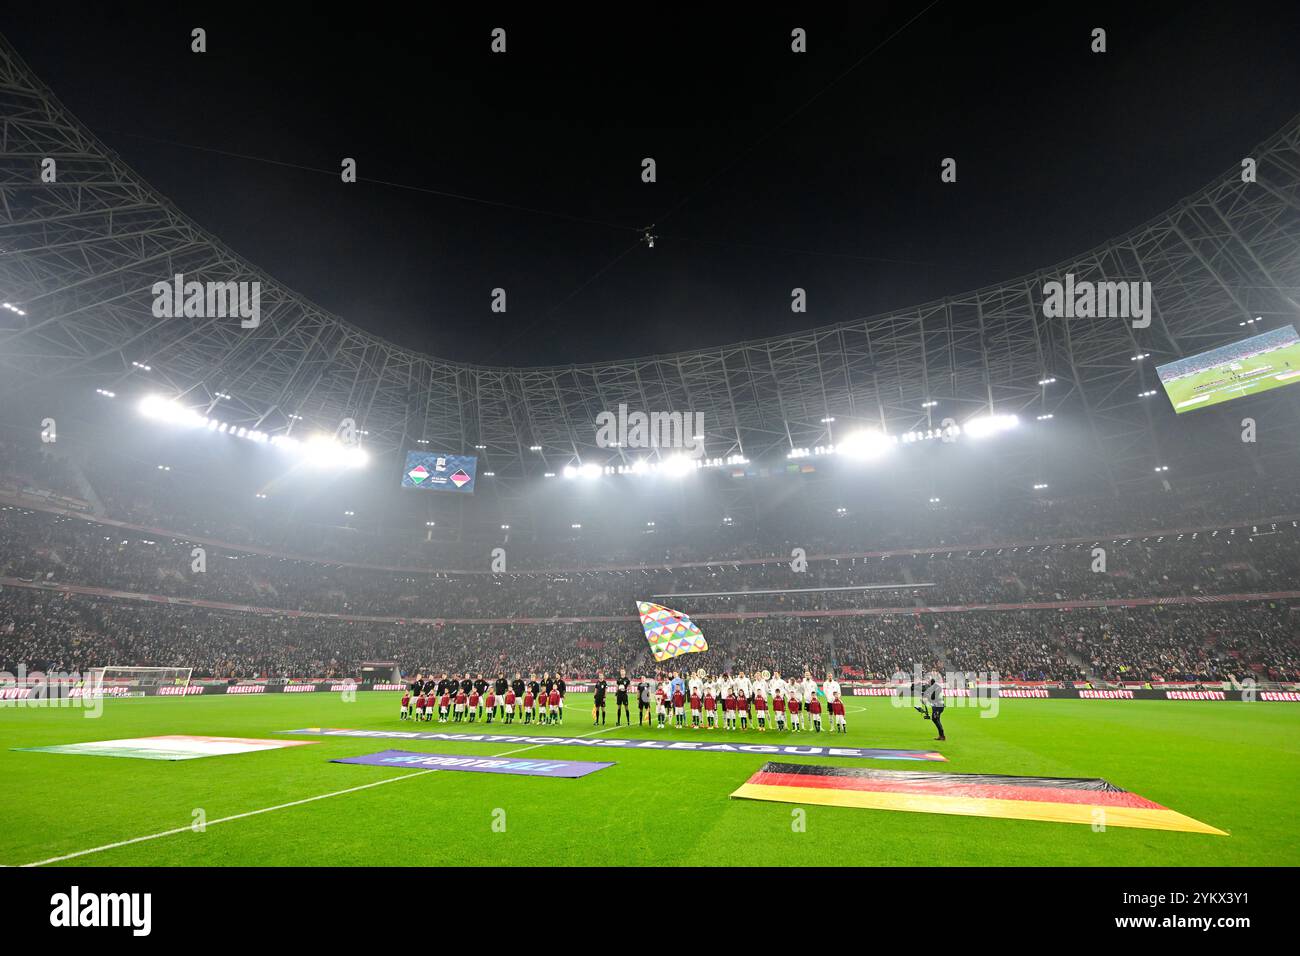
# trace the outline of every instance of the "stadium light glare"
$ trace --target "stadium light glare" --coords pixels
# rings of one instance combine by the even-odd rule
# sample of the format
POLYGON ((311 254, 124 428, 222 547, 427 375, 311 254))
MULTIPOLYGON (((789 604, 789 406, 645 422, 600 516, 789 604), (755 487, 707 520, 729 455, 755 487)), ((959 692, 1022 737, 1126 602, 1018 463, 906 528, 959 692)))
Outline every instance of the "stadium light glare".
POLYGON ((977 439, 1013 429, 1019 425, 1019 418, 1014 415, 989 415, 975 418, 965 424, 962 428, 963 432, 971 438, 977 439))
POLYGON ((97 388, 95 393, 101 396, 111 398, 116 398, 116 393, 111 391, 100 388, 97 388))
POLYGON ((684 456, 677 455, 668 458, 660 462, 657 471, 674 478, 681 478, 695 471, 697 466, 693 460, 684 456))
POLYGON ((1048 484, 1044 483, 1036 483, 1032 486, 1034 490, 1045 490, 1049 488, 1048 484))
POLYGON ((1040 421, 1050 420, 1054 418, 1054 415, 1050 413, 1047 413, 1036 416, 1037 420, 1040 421))
POLYGON ((148 395, 141 400, 136 408, 145 417, 169 424, 190 427, 202 427, 208 425, 209 419, 197 412, 157 395, 148 395))
POLYGON ((369 455, 361 448, 345 445, 329 435, 318 433, 310 438, 301 448, 302 460, 311 464, 326 467, 351 468, 365 466, 369 461, 369 455))
POLYGON ((836 446, 836 452, 841 455, 858 460, 873 460, 882 457, 894 448, 897 440, 879 431, 864 429, 847 434, 836 446))

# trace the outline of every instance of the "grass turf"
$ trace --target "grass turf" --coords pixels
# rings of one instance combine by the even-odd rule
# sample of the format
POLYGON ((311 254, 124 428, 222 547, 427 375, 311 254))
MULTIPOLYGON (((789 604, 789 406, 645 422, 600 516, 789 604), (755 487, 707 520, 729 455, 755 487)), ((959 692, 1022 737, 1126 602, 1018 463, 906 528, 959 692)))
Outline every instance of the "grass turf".
MULTIPOLYGON (((948 743, 934 744, 932 726, 913 711, 876 698, 849 699, 849 735, 821 734, 824 745, 943 750, 948 764, 808 757, 777 760, 897 769, 1101 778, 1231 833, 1229 837, 1024 821, 808 806, 804 832, 792 828, 792 805, 729 799, 729 794, 769 758, 759 755, 649 751, 600 751, 574 746, 530 749, 529 757, 615 760, 617 765, 576 780, 405 770, 329 763, 329 758, 396 749, 488 756, 520 750, 520 744, 311 738, 313 746, 174 762, 16 751, 9 748, 177 733, 267 738, 293 728, 417 729, 397 718, 398 694, 368 692, 349 702, 334 694, 109 700, 99 720, 75 708, 0 707, 0 865, 27 864, 177 828, 188 828, 200 809, 208 822, 392 778, 408 779, 73 858, 63 865, 715 865, 719 863, 762 865, 1300 865, 1297 786, 1300 782, 1300 707, 1283 703, 1003 700, 996 718, 981 718, 975 709, 950 708, 945 715, 948 743)), ((591 732, 590 696, 571 694, 564 728, 529 729, 531 735, 579 736, 591 732)), ((777 734, 669 731, 665 738, 772 743, 777 734)), ((659 730, 614 730, 612 705, 605 734, 655 739, 659 730)), ((790 743, 811 744, 817 735, 783 735, 790 743)), ((434 722, 418 729, 472 731, 434 722)))

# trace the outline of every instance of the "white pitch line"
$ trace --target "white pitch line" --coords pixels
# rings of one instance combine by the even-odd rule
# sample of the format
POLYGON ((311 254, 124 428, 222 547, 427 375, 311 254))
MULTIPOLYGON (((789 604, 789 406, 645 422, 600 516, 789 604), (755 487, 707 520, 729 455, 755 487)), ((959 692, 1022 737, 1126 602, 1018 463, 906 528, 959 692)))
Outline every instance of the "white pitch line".
MULTIPOLYGON (((205 827, 232 821, 350 793, 436 772, 436 769, 427 769, 350 788, 314 796, 274 806, 246 812, 206 822, 205 827)), ((185 832, 193 832, 192 824, 176 828, 109 844, 23 865, 25 867, 34 867, 59 862, 86 855, 185 832)))
MULTIPOLYGON (((437 768, 431 768, 341 790, 318 795, 274 806, 233 815, 207 822, 205 826, 212 826, 333 797, 437 772, 437 768)), ((193 824, 117 842, 23 865, 23 867, 36 867, 64 861, 78 857, 186 832, 193 832, 193 824)), ((535 744, 489 756, 497 757, 510 755, 550 744, 535 744)), ((604 731, 604 726, 586 734, 573 736, 588 737, 604 731)))

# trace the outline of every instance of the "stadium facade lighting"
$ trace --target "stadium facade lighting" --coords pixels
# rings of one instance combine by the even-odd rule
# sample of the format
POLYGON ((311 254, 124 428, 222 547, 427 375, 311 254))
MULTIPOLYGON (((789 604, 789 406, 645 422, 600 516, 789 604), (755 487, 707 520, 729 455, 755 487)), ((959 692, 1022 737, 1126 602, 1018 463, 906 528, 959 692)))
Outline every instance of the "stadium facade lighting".
POLYGON ((583 526, 579 523, 572 523, 570 527, 575 530, 580 530, 583 526))
POLYGON ((264 493, 259 492, 254 494, 257 499, 267 499, 268 496, 264 493))
POLYGON ((28 314, 19 307, 8 302, 2 302, 3 308, 20 316, 25 316, 28 314))
POLYGON ((1044 483, 1035 483, 1033 486, 1033 490, 1045 490, 1049 488, 1048 484, 1044 483))
POLYGON ((1169 470, 1169 466, 1165 465, 1163 466, 1156 466, 1154 469, 1155 472, 1166 472, 1169 470))
POLYGON ((100 388, 98 388, 95 390, 98 395, 109 398, 116 398, 116 393, 112 391, 100 388))
POLYGON ((510 525, 508 524, 501 524, 500 527, 501 530, 508 530, 510 529, 510 525))
POLYGON ((346 510, 343 514, 347 517, 355 516, 355 512, 350 510, 346 510))
POLYGON ((970 438, 977 439, 986 437, 1016 428, 1020 423, 1017 415, 988 415, 978 417, 967 422, 962 428, 962 432, 970 438))
POLYGON ((836 418, 827 416, 829 417, 824 417, 820 419, 820 422, 824 424, 834 423, 836 418))
POLYGON ((556 473, 547 471, 549 472, 544 472, 543 477, 546 478, 553 478, 557 477, 556 473))
POLYGON ((1053 419, 1054 415, 1050 413, 1047 413, 1036 416, 1037 421, 1044 421, 1053 419))
POLYGON ((1151 397, 1157 395, 1159 391, 1152 389, 1138 393, 1138 398, 1142 398, 1151 397))
POLYGON ((487 446, 483 444, 475 444, 474 447, 477 450, 486 450, 487 446))
POLYGON ((132 366, 137 369, 144 371, 152 371, 152 366, 136 361, 132 361, 132 366))
POLYGON ((158 470, 167 472, 171 472, 171 467, 167 465, 159 464, 157 467, 158 470))
POLYGON ((938 402, 933 400, 928 400, 922 403, 921 407, 926 409, 930 408, 937 407, 938 402))
POLYGON ((931 504, 935 504, 940 503, 941 499, 938 497, 932 497, 928 499, 931 504))
POLYGON ((529 450, 536 453, 539 453, 543 450, 541 445, 529 445, 529 450))
POLYGON ((1142 361, 1149 357, 1149 353, 1138 353, 1131 357, 1129 361, 1142 361))
POLYGON ((486 477, 494 477, 496 472, 492 471, 486 471, 482 474, 486 477))
POLYGON ((650 527, 652 528, 656 526, 655 522, 653 521, 647 521, 646 523, 646 527, 650 527))
POLYGON ((218 391, 213 393, 214 397, 221 400, 232 400, 232 396, 228 393, 218 391))

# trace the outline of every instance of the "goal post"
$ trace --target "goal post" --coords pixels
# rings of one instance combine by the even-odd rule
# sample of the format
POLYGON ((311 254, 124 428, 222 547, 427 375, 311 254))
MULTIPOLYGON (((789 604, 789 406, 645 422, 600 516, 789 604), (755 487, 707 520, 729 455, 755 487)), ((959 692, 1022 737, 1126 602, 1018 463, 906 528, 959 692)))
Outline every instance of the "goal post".
POLYGON ((191 679, 192 667, 154 667, 109 665, 89 669, 86 674, 85 685, 87 690, 95 694, 113 694, 117 688, 127 691, 148 691, 166 687, 188 687, 191 679))

